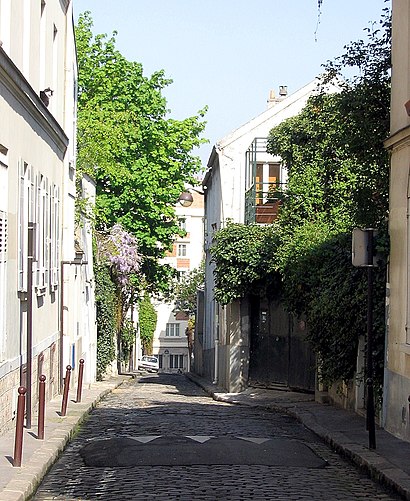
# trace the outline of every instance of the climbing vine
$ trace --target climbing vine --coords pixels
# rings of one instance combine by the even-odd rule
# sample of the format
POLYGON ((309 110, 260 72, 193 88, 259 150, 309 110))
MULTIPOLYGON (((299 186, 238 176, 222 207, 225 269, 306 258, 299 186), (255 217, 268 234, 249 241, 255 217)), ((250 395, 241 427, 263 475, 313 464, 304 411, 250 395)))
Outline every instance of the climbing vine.
POLYGON ((96 301, 97 327, 97 379, 101 380, 106 372, 108 366, 115 358, 116 318, 116 310, 117 306, 116 293, 116 287, 111 278, 110 270, 105 263, 96 263, 94 269, 96 285, 95 296, 96 301))
POLYGON ((154 307, 151 302, 149 295, 146 293, 139 302, 139 315, 140 331, 140 335, 143 351, 146 354, 152 354, 152 345, 154 333, 156 327, 157 319, 157 314, 154 307))
POLYGON ((228 222, 227 227, 214 234, 213 245, 211 249, 212 260, 216 265, 214 294, 220 304, 225 305, 236 299, 252 293, 258 293, 271 287, 278 279, 272 258, 277 251, 278 239, 274 226, 245 225, 228 222))

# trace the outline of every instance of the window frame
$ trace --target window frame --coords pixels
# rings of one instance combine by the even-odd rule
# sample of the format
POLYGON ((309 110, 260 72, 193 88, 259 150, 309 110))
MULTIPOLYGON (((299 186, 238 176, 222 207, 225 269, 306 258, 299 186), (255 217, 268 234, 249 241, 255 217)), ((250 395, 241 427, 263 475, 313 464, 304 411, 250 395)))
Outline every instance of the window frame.
POLYGON ((180 337, 180 323, 178 322, 169 322, 166 324, 165 337, 169 337, 178 338, 180 337))

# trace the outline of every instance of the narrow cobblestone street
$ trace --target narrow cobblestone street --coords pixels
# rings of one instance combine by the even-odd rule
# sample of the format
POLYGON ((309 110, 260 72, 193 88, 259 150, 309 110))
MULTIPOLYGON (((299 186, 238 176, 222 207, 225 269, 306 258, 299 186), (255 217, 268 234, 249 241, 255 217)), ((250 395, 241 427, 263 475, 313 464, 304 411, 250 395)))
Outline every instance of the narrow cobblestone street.
POLYGON ((214 401, 192 382, 180 375, 148 375, 123 385, 100 403, 44 480, 34 497, 35 501, 58 500, 145 500, 149 499, 178 500, 347 500, 360 499, 383 500, 399 499, 376 484, 331 450, 300 424, 286 415, 214 401))

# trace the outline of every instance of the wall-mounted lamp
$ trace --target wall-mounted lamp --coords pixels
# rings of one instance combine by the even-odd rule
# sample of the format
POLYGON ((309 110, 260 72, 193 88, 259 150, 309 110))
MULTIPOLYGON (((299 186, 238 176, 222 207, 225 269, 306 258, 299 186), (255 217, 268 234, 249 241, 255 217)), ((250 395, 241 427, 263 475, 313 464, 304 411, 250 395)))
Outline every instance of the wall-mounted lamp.
POLYGON ((49 87, 41 91, 40 92, 40 97, 46 107, 47 106, 49 105, 49 100, 50 98, 53 94, 53 89, 52 91, 49 87))
POLYGON ((184 207, 188 207, 192 205, 193 201, 193 197, 191 193, 187 192, 183 192, 180 196, 178 202, 184 207))

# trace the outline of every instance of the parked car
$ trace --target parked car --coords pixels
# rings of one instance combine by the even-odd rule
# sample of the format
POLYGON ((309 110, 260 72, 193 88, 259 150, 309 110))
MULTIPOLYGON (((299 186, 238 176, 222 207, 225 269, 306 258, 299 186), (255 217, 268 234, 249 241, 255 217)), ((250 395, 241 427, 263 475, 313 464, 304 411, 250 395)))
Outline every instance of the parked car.
POLYGON ((146 370, 152 372, 157 372, 159 369, 159 361, 157 357, 144 355, 138 362, 138 369, 141 369, 146 370))

